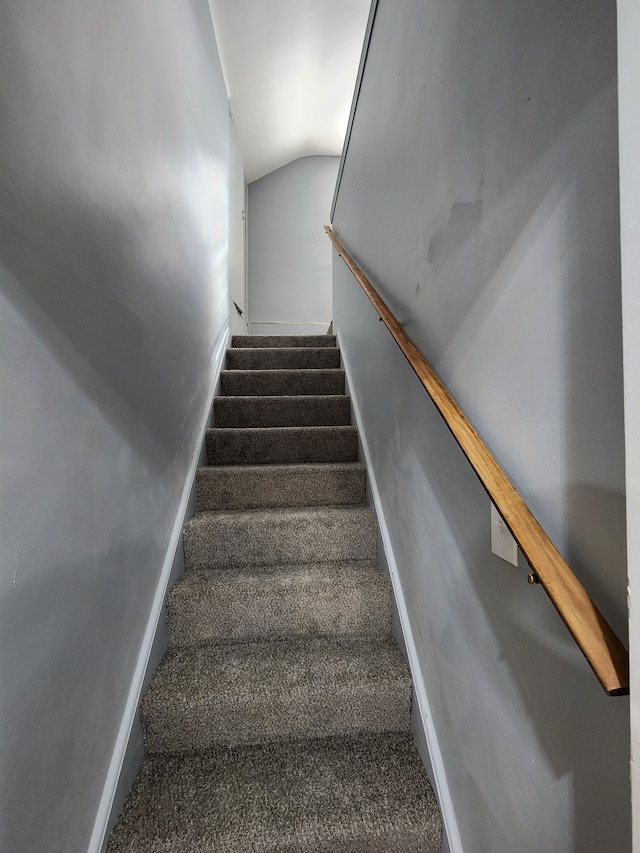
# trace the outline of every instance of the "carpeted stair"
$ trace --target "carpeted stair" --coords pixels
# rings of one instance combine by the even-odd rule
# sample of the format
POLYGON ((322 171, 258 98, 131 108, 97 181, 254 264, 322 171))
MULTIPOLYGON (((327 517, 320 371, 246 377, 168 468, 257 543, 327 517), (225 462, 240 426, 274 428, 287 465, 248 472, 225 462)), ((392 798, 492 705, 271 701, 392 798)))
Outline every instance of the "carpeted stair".
POLYGON ((377 522, 365 501, 366 470, 357 462, 357 441, 333 335, 307 337, 234 337, 221 380, 223 395, 214 402, 216 428, 207 433, 208 466, 197 473, 198 513, 183 529, 186 572, 166 598, 169 648, 140 704, 147 756, 107 846, 108 853, 412 853, 440 850, 442 835, 439 811, 409 733, 412 680, 392 637, 390 584, 376 563, 377 522))

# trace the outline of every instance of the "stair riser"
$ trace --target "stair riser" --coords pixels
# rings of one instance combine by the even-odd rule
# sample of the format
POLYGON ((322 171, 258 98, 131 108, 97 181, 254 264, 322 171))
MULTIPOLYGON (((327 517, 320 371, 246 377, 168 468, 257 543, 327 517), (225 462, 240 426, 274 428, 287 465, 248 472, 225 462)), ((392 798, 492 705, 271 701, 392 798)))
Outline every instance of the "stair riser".
POLYGON ((365 502, 366 490, 366 472, 362 466, 303 465, 293 466, 237 466, 200 468, 197 473, 196 482, 198 511, 266 508, 271 507, 335 506, 360 504, 365 502))
POLYGON ((293 510, 270 513, 222 513, 195 519, 185 526, 183 537, 186 569, 213 569, 229 567, 296 564, 375 559, 377 528, 374 514, 368 511, 358 512, 354 509, 345 508, 333 510, 293 510))
POLYGON ((167 597, 166 614, 170 649, 218 642, 246 642, 281 638, 367 635, 384 638, 390 634, 391 595, 389 582, 378 569, 362 569, 353 564, 338 564, 334 571, 329 567, 312 567, 308 570, 264 570, 260 573, 241 572, 187 573, 167 597))
POLYGON ((292 463, 351 462, 357 461, 358 449, 356 427, 311 427, 307 428, 277 428, 260 430, 250 429, 219 429, 209 430, 206 437, 208 461, 210 465, 246 465, 292 463))
POLYGON ((360 738, 342 738, 241 747, 233 750, 222 749, 186 756, 157 755, 146 759, 128 809, 118 824, 107 853, 303 853, 439 853, 443 837, 437 806, 409 734, 394 733, 360 738))
POLYGON ((232 348, 252 348, 263 347, 261 348, 308 347, 314 348, 321 347, 336 347, 336 337, 332 335, 304 336, 232 336, 232 348))
POLYGON ((334 396, 312 395, 313 396, 239 397, 217 397, 214 402, 215 424, 217 428, 260 428, 284 426, 295 426, 300 427, 350 425, 351 419, 350 398, 343 396, 334 396))
POLYGON ((408 672, 397 649, 391 644, 314 641, 268 645, 260 644, 179 650, 168 655, 158 672, 158 681, 144 696, 140 710, 147 751, 177 753, 196 751, 214 747, 377 732, 408 731, 410 722, 411 684, 408 672))
POLYGON ((329 347, 317 348, 302 347, 300 348, 260 348, 252 349, 246 348, 228 349, 226 356, 226 369, 231 370, 261 370, 284 369, 340 369, 340 353, 338 349, 329 347))
POLYGON ((288 396, 311 395, 344 395, 345 387, 344 371, 338 370, 270 370, 256 371, 221 371, 221 389, 223 394, 227 396, 288 396))
POLYGON ((271 697, 255 695, 245 703, 239 703, 236 696, 227 701, 216 692, 216 684, 211 684, 212 695, 216 700, 207 708, 195 708, 177 717, 167 708, 148 719, 143 716, 145 735, 145 749, 147 753, 189 753, 219 746, 231 746, 354 734, 407 731, 409 727, 410 709, 410 690, 395 682, 384 686, 351 690, 343 687, 338 696, 333 695, 331 682, 315 686, 312 692, 298 697, 304 707, 304 713, 296 712, 287 701, 279 703, 271 697))

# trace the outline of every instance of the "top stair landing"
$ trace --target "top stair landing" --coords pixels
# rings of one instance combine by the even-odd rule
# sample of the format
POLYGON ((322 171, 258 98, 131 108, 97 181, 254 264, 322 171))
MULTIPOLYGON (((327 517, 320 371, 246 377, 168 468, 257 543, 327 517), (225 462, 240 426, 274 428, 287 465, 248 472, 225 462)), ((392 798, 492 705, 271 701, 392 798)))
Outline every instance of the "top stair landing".
POLYGON ((298 347, 336 347, 336 335, 323 335, 311 336, 307 335, 299 336, 265 335, 241 335, 239 336, 233 336, 231 344, 232 348, 275 348, 298 347))

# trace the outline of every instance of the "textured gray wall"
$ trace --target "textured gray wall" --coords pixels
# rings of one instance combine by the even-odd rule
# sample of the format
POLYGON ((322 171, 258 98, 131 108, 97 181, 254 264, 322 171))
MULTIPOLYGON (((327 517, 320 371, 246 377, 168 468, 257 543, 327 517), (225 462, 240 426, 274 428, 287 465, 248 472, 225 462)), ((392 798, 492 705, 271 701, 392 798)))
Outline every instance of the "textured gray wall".
POLYGON ((141 648, 168 549, 213 382, 213 358, 227 331, 228 106, 206 0, 158 3, 151 0, 68 0, 64 3, 7 1, 0 6, 0 414, 0 719, 0 849, 14 853, 87 851, 141 648))
POLYGON ((288 324, 295 325, 301 332, 320 333, 326 331, 332 316, 331 289, 331 252, 323 227, 328 221, 340 158, 327 156, 311 156, 299 159, 249 185, 248 257, 249 307, 251 329, 258 333, 286 333, 288 324))
POLYGON ((640 101, 638 95, 638 81, 640 77, 640 54, 637 48, 640 41, 640 7, 635 0, 621 0, 618 4, 619 119, 620 153, 622 276, 624 344, 627 515, 629 594, 629 622, 631 665, 631 728, 633 827, 634 851, 640 851, 640 551, 640 163, 637 156, 640 146, 640 101))
POLYGON ((230 325, 232 334, 248 334, 248 327, 246 264, 246 216, 247 188, 245 179, 243 158, 240 148, 234 123, 230 117, 229 215, 229 247, 228 260, 230 325), (235 308, 234 301, 243 313, 242 317, 235 308))
MULTIPOLYGON (((438 2, 380 0, 334 223, 335 230, 376 283, 404 326, 441 374, 561 551, 624 640, 626 633, 626 593, 616 101, 616 3, 598 0, 438 2)), ((336 265, 333 317, 351 370, 402 585, 460 837, 466 851, 625 851, 629 846, 628 700, 607 699, 541 589, 527 587, 524 563, 517 570, 490 554, 489 502, 459 450, 347 270, 336 265)))

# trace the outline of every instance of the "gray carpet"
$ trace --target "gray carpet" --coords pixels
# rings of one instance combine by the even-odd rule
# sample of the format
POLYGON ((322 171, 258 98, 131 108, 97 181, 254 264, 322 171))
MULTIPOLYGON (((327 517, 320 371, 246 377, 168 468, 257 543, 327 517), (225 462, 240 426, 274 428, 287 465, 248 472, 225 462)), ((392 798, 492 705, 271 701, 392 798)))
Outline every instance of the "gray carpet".
POLYGON ((291 640, 197 646, 168 652, 142 702, 141 711, 147 752, 191 752, 220 745, 233 745, 368 732, 408 731, 412 685, 399 651, 390 638, 368 638, 306 638, 291 640))
POLYGON ((212 465, 199 469, 196 478, 197 504, 199 511, 291 507, 329 506, 363 504, 365 500, 366 484, 366 473, 364 467, 357 462, 337 463, 326 463, 317 464, 212 465))
POLYGON ((265 464, 309 462, 345 462, 357 460, 358 449, 356 428, 351 426, 323 426, 301 427, 290 426, 286 427, 211 429, 207 431, 207 450, 209 465, 265 464))
POLYGON ((259 347, 257 348, 244 348, 230 349, 227 354, 226 367, 231 370, 246 369, 256 370, 277 369, 323 369, 340 368, 340 361, 339 352, 336 348, 326 347, 319 348, 305 347, 293 347, 277 348, 259 347))
POLYGON ((257 336, 243 335, 241 336, 233 336, 232 341, 232 348, 292 348, 310 347, 314 348, 329 347, 335 348, 337 343, 335 335, 299 336, 257 336))
POLYGON ((183 536, 185 562, 189 568, 219 568, 246 565, 256 566, 325 561, 368 560, 376 558, 377 526, 374 512, 368 506, 326 507, 320 506, 228 511, 199 513, 184 527, 183 536))
POLYGON ((438 808, 408 734, 385 733, 381 735, 274 743, 175 756, 155 755, 146 759, 110 844, 109 853, 264 853, 439 853, 442 833, 438 808))
POLYGON ((411 703, 411 678, 390 633, 391 590, 376 562, 377 525, 374 512, 365 505, 365 471, 357 460, 357 432, 349 424, 350 408, 333 336, 255 338, 234 338, 222 382, 223 395, 215 404, 216 428, 207 432, 208 466, 197 473, 198 513, 183 529, 186 572, 170 592, 165 603, 170 648, 141 701, 147 758, 108 843, 108 853, 419 853, 440 850, 442 831, 438 807, 408 732, 411 703))
POLYGON ((345 388, 345 375, 341 369, 275 369, 273 370, 225 370, 221 372, 221 389, 223 395, 253 396, 272 395, 343 395, 345 388))
POLYGON ((323 426, 348 426, 350 422, 350 399, 343 395, 310 395, 286 396, 217 397, 214 402, 215 424, 219 428, 292 427, 323 426))
POLYGON ((244 567, 232 569, 190 571, 184 574, 167 597, 166 612, 170 649, 216 642, 241 642, 305 637, 356 636, 389 636, 391 599, 389 582, 373 560, 316 564, 282 565, 271 567, 244 567))

